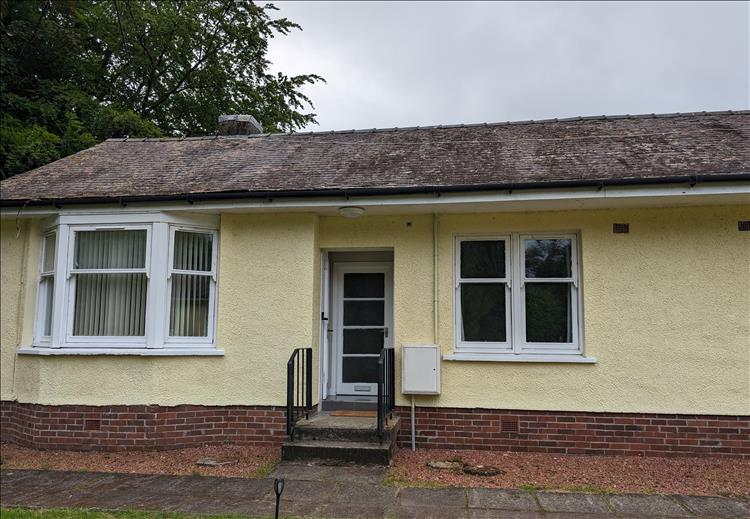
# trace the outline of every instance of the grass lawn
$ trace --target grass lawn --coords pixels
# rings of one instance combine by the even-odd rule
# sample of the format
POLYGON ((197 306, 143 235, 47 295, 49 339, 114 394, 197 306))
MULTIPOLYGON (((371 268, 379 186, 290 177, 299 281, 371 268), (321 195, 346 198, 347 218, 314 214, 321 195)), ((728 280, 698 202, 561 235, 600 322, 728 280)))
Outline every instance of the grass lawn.
MULTIPOLYGON (((1 509, 0 512, 1 519, 179 519, 194 518, 197 516, 188 514, 153 512, 129 511, 106 512, 86 510, 70 509, 43 509, 39 510, 21 509, 1 509)), ((220 515, 213 515, 209 516, 199 516, 203 519, 270 519, 270 516, 261 517, 255 516, 220 515)))

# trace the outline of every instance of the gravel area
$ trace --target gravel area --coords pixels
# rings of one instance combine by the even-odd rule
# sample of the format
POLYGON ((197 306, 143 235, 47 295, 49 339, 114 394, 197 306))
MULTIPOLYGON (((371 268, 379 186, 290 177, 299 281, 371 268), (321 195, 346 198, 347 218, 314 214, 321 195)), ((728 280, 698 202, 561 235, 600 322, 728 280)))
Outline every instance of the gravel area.
POLYGON ((401 448, 396 454, 393 465, 389 470, 388 479, 395 484, 422 486, 438 486, 553 489, 577 491, 627 493, 650 493, 735 496, 750 496, 750 460, 731 459, 640 457, 618 456, 585 456, 477 451, 433 450, 419 449, 415 452, 401 448), (426 466, 427 462, 457 460, 474 465, 489 465, 503 469, 503 474, 489 477, 471 476, 457 470, 436 469, 426 466))
POLYGON ((194 475, 236 477, 263 477, 275 467, 280 457, 279 448, 230 446, 210 446, 168 451, 134 452, 87 452, 65 451, 44 451, 20 447, 12 444, 2 443, 0 447, 0 454, 3 469, 38 469, 47 470, 111 472, 141 474, 194 475), (235 463, 215 467, 197 466, 196 461, 203 458, 211 458, 217 460, 240 460, 235 463))

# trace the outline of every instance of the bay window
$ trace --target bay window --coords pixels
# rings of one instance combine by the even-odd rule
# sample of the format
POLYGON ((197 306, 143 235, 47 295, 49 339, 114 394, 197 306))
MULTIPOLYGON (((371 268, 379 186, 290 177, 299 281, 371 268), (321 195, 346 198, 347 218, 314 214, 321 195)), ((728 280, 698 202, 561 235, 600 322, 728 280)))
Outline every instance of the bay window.
POLYGON ((456 241, 455 319, 456 337, 456 352, 519 355, 555 355, 578 354, 582 352, 580 336, 580 307, 577 238, 575 234, 514 234, 510 235, 458 237, 456 241))
POLYGON ((118 349, 134 351, 175 348, 213 348, 217 276, 217 221, 212 217, 176 217, 160 213, 103 216, 60 216, 48 229, 42 240, 40 277, 34 345, 41 348, 118 349))

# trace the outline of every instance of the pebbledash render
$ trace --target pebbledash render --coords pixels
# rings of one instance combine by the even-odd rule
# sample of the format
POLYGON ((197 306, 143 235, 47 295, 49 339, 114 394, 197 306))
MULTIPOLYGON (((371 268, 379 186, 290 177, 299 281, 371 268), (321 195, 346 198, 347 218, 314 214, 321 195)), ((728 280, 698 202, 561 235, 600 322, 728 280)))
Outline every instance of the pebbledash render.
POLYGON ((750 456, 750 112, 711 112, 314 133, 263 134, 248 116, 223 118, 232 135, 170 139, 115 139, 0 183, 2 210, 1 356, 2 440, 38 448, 100 450, 161 449, 220 443, 279 445, 287 439, 287 362, 295 348, 312 348, 312 412, 373 400, 378 386, 378 358, 383 347, 395 352, 395 411, 402 419, 396 442, 405 447, 411 440, 410 406, 414 398, 416 448, 459 448, 588 454, 750 456), (432 395, 406 395, 401 386, 403 345, 438 345, 439 388, 432 395))

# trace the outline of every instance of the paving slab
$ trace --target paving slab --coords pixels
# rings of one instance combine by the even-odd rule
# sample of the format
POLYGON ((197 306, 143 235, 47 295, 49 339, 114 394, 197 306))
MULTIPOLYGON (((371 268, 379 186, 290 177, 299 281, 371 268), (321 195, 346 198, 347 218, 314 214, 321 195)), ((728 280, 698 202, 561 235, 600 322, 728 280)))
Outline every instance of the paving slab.
POLYGON ((697 515, 702 516, 727 518, 750 517, 750 504, 742 502, 738 500, 720 497, 700 496, 680 496, 679 499, 692 511, 697 515))
MULTIPOLYGON (((339 517, 427 519, 484 519, 488 518, 543 519, 589 519, 623 517, 685 517, 692 516, 723 518, 750 517, 750 500, 716 497, 646 495, 607 495, 543 491, 532 493, 515 490, 446 488, 400 488, 382 484, 382 470, 367 469, 360 471, 355 467, 309 467, 296 474, 290 465, 284 467, 286 482, 280 509, 282 516, 309 517, 339 517), (348 474, 355 477, 350 481, 334 479, 348 474)), ((208 514, 272 516, 275 508, 272 478, 258 479, 182 476, 140 476, 127 474, 0 470, 0 498, 4 507, 54 508, 91 508, 113 510, 175 511, 190 514, 208 514)))
POLYGON ((362 505, 382 505, 390 507, 396 504, 396 498, 399 489, 395 487, 379 485, 348 483, 336 483, 330 500, 334 503, 340 503, 362 505))
POLYGON ((468 504, 469 508, 501 509, 508 510, 523 510, 528 511, 541 512, 540 508, 531 493, 523 491, 499 489, 472 488, 468 490, 468 504))
POLYGON ((682 506, 674 497, 664 495, 614 494, 608 496, 609 503, 617 514, 629 517, 691 517, 694 515, 682 506))
POLYGON ((403 488, 399 494, 399 504, 406 507, 425 506, 431 507, 460 508, 466 508, 467 502, 466 489, 460 488, 442 488, 438 489, 420 488, 403 488))
POLYGON ((389 518, 398 519, 468 519, 468 510, 464 509, 428 506, 398 506, 391 510, 389 518))
POLYGON ((537 498, 544 511, 549 512, 558 512, 588 514, 609 514, 610 510, 606 502, 602 496, 597 494, 540 491, 536 493, 537 498))
POLYGON ((274 483, 272 479, 260 479, 256 480, 240 478, 222 478, 206 489, 206 496, 237 496, 247 500, 275 499, 274 487, 274 483))
POLYGON ((329 501, 332 495, 333 487, 329 482, 321 481, 291 481, 287 480, 281 497, 281 501, 300 501, 325 503, 329 501))
POLYGON ((313 463, 287 462, 281 462, 268 477, 273 478, 282 478, 289 480, 332 481, 338 481, 359 482, 377 484, 381 483, 385 475, 386 468, 382 466, 325 465, 313 463))
POLYGON ((320 517, 328 518, 357 519, 382 519, 390 517, 390 506, 374 505, 356 505, 340 503, 331 503, 322 507, 319 512, 320 517))

